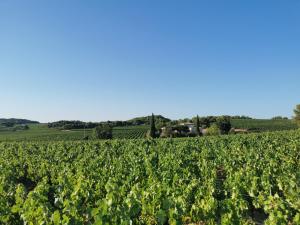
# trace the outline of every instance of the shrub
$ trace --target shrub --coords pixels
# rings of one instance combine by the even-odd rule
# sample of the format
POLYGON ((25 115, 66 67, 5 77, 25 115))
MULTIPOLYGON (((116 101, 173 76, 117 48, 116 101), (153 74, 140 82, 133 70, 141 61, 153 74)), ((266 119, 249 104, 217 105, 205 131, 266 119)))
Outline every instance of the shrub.
POLYGON ((112 128, 107 125, 100 125, 96 127, 95 126, 93 133, 94 140, 95 139, 112 139, 112 128))
POLYGON ((295 114, 294 118, 293 118, 296 123, 298 126, 299 128, 300 126, 300 104, 298 104, 294 110, 294 114, 295 114))
POLYGON ((229 130, 230 132, 231 126, 230 117, 226 116, 222 116, 217 118, 216 124, 219 129, 221 134, 228 134, 229 130))
POLYGON ((219 135, 220 134, 220 130, 217 124, 212 124, 208 129, 207 127, 206 134, 207 135, 219 135))

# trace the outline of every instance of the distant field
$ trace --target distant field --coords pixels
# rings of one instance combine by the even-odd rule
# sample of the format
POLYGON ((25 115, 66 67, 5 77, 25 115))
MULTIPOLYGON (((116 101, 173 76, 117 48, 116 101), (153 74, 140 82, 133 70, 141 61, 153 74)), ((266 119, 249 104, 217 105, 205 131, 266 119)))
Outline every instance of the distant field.
POLYGON ((260 131, 275 131, 286 130, 297 129, 296 124, 295 124, 290 120, 279 120, 261 119, 231 119, 232 127, 246 129, 259 132, 260 131))
MULTIPOLYGON (((40 140, 44 141, 51 140, 82 140, 85 135, 91 136, 92 132, 91 128, 84 131, 84 129, 70 130, 64 130, 52 129, 54 128, 49 129, 46 124, 33 124, 29 126, 29 130, 15 131, 9 130, 6 128, 0 129, 0 141, 21 140, 19 141, 28 140, 35 140, 33 141, 40 140)), ((144 137, 148 129, 148 126, 133 126, 129 127, 117 127, 113 129, 113 137, 117 139, 134 138, 140 138, 144 137)))
POLYGON ((31 124, 33 125, 29 125, 29 129, 28 130, 20 131, 6 131, 0 130, 0 140, 4 141, 5 140, 78 140, 83 138, 83 131, 80 130, 64 131, 53 129, 49 129, 46 124, 31 124))
POLYGON ((148 126, 131 126, 129 127, 117 127, 113 129, 113 137, 117 139, 122 139, 131 138, 129 139, 141 138, 145 137, 146 133, 149 128, 148 126))
MULTIPOLYGON (((82 140, 85 135, 91 136, 93 130, 89 129, 83 130, 84 129, 71 130, 67 130, 49 129, 46 124, 30 124, 28 130, 13 131, 6 128, 0 127, 0 141, 19 140, 17 141, 30 140, 34 141, 39 140, 43 141, 52 140, 82 140)), ((236 128, 240 128, 247 129, 254 132, 267 131, 273 131, 288 130, 295 129, 296 125, 290 120, 277 120, 255 119, 250 120, 240 119, 232 119, 232 126, 236 128)), ((129 126, 127 127, 115 127, 113 130, 113 139, 128 139, 143 138, 149 128, 148 126, 129 126)))

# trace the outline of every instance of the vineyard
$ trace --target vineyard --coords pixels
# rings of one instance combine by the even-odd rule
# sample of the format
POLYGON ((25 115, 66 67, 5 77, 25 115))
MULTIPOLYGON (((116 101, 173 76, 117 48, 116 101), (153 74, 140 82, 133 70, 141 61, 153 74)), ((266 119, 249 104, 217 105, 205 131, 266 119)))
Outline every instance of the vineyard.
POLYGON ((103 141, 19 142, 0 142, 0 224, 151 224, 255 224, 300 224, 300 131, 283 131, 279 132, 229 136, 200 138, 148 140, 142 139, 103 141))
MULTIPOLYGON (((0 141, 54 141, 52 140, 59 141, 69 141, 82 140, 85 135, 92 136, 93 130, 91 129, 78 129, 68 130, 50 129, 44 124, 29 125, 30 129, 23 131, 16 131, 14 132, 9 130, 5 130, 0 128, 0 141)), ((113 139, 131 139, 144 138, 149 128, 148 126, 140 125, 142 126, 137 126, 115 127, 113 129, 113 139)))
POLYGON ((117 127, 113 129, 113 138, 118 139, 134 139, 143 138, 145 137, 147 132, 149 129, 149 127, 147 126, 131 126, 127 127, 117 127))
MULTIPOLYGON (((0 127, 0 141, 55 141, 74 141, 83 140, 85 136, 92 137, 93 131, 92 129, 76 129, 66 130, 60 129, 48 128, 47 124, 28 124, 29 130, 17 130, 15 131, 11 128, 0 127)), ((234 128, 246 129, 250 132, 275 131, 292 130, 297 128, 296 124, 289 120, 277 120, 245 119, 232 119, 231 122, 234 128)), ((134 126, 113 127, 113 139, 133 139, 144 138, 146 134, 149 129, 149 125, 138 125, 134 126)))
POLYGON ((250 131, 256 132, 267 131, 277 131, 288 130, 297 129, 297 125, 291 120, 279 119, 280 120, 260 119, 232 119, 231 122, 233 127, 243 129, 247 129, 250 131))

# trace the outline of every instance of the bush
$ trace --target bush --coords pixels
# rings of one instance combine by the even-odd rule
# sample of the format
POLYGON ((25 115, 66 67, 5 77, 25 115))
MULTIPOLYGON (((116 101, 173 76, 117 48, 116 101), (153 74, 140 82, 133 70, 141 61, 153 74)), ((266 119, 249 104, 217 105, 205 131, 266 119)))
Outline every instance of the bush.
POLYGON ((287 119, 289 118, 280 116, 276 116, 271 119, 273 120, 289 120, 287 119))
POLYGON ((95 139, 112 139, 112 128, 107 125, 100 125, 96 127, 95 126, 93 133, 94 140, 95 139))
POLYGON ((89 140, 89 136, 84 136, 82 140, 89 140))
POLYGON ((159 131, 156 130, 154 134, 154 137, 152 136, 153 134, 152 135, 151 130, 148 130, 144 136, 147 138, 157 138, 161 136, 160 135, 159 131))
POLYGON ((230 132, 231 126, 230 117, 226 116, 222 116, 217 118, 216 124, 219 129, 221 134, 228 134, 229 130, 230 132))
POLYGON ((294 119, 295 122, 298 126, 300 129, 300 105, 299 103, 296 107, 296 109, 294 111, 295 115, 293 119, 294 119))
POLYGON ((207 127, 206 135, 219 135, 220 134, 220 130, 217 124, 212 124, 208 129, 207 127))
POLYGON ((187 137, 193 137, 202 136, 202 132, 201 135, 198 135, 194 133, 189 133, 188 132, 187 137))
POLYGON ((16 124, 12 122, 4 122, 0 124, 6 127, 12 127, 16 124))

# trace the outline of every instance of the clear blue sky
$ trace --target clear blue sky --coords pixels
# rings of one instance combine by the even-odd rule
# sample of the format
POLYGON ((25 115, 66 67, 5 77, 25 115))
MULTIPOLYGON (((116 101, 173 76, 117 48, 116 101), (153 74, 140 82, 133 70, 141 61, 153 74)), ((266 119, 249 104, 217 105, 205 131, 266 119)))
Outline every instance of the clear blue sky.
POLYGON ((0 7, 0 117, 18 117, 38 120, 44 122, 65 119, 76 119, 88 121, 127 119, 152 113, 161 114, 173 119, 203 115, 247 115, 260 118, 268 118, 276 115, 291 116, 294 106, 300 102, 300 0, 281 1, 271 0, 232 1, 228 0, 212 1, 162 1, 156 0, 116 1, 108 0, 98 1, 54 0, 50 1, 30 0, 0 0, 0 7))

